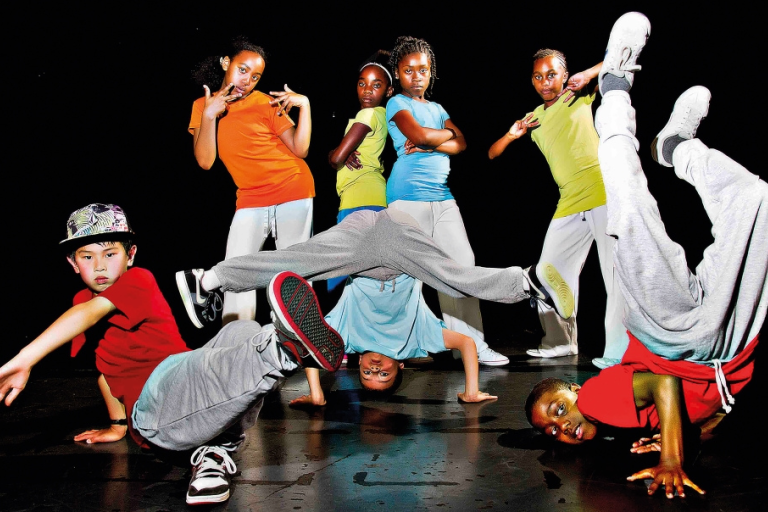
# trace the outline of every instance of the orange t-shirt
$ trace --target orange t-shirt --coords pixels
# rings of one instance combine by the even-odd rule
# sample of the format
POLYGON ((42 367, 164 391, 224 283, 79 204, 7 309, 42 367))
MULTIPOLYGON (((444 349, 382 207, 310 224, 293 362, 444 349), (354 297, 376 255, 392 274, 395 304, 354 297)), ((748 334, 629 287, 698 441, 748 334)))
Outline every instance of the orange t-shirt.
MULTIPOLYGON (((218 120, 217 142, 218 155, 231 175, 238 189, 236 208, 264 207, 315 196, 314 179, 308 166, 304 160, 295 156, 278 136, 294 125, 287 115, 277 116, 278 109, 269 105, 271 97, 259 91, 254 91, 245 98, 229 104, 227 113, 218 120)), ((190 134, 200 127, 205 100, 204 96, 194 101, 189 127, 190 134)))

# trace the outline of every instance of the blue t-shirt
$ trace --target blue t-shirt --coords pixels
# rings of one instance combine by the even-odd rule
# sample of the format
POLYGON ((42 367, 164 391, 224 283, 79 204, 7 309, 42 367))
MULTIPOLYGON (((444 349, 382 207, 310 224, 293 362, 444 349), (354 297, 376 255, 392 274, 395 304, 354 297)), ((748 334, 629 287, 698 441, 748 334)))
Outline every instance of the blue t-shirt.
POLYGON ((349 279, 337 304, 325 317, 326 322, 339 333, 344 341, 346 353, 376 352, 397 360, 424 357, 431 353, 446 352, 442 331, 446 325, 432 313, 423 298, 421 282, 403 273, 392 281, 385 281, 359 276, 349 279))
POLYGON ((441 129, 445 128, 445 123, 450 117, 440 104, 433 102, 422 103, 406 96, 399 94, 389 100, 386 107, 386 116, 388 129, 398 156, 387 181, 387 203, 398 200, 421 201, 441 201, 454 199, 447 185, 447 180, 450 169, 450 159, 448 155, 437 152, 425 153, 417 152, 406 155, 404 145, 407 138, 398 128, 392 118, 403 109, 409 111, 417 122, 425 128, 441 129))

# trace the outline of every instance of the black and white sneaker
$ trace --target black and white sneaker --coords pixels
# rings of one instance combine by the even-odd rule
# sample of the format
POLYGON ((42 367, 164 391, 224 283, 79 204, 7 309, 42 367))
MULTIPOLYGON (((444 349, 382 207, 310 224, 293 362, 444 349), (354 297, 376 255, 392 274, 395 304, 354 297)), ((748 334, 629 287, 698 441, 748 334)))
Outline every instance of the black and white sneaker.
POLYGON ((201 284, 201 280, 204 273, 204 269, 192 269, 194 270, 180 271, 176 273, 176 278, 177 286, 187 313, 190 319, 195 326, 199 328, 203 328, 205 324, 210 324, 217 320, 222 310, 223 304, 223 298, 220 290, 208 291, 204 290, 201 284))
POLYGON ((319 306, 317 298, 311 285, 298 274, 286 271, 277 274, 271 280, 267 290, 267 297, 272 310, 271 315, 275 328, 279 334, 297 342, 292 347, 288 340, 283 340, 283 345, 298 357, 302 366, 310 366, 304 363, 307 354, 323 368, 329 371, 335 371, 340 367, 344 354, 344 342, 340 335, 326 323, 319 306))
POLYGON ((226 449, 220 446, 202 446, 195 450, 191 457, 192 475, 186 498, 187 504, 194 505, 220 503, 228 500, 230 496, 231 475, 236 473, 237 467, 226 449))

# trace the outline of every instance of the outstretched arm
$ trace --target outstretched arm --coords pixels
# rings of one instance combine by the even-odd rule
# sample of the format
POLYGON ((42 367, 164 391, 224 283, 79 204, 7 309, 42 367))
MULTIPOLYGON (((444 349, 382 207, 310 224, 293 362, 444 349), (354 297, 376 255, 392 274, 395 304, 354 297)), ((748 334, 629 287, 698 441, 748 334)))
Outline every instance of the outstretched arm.
POLYGON ((654 479, 648 489, 648 494, 653 494, 663 484, 667 498, 673 498, 676 491, 680 497, 685 497, 685 485, 704 495, 703 490, 690 480, 683 469, 684 455, 683 451, 682 386, 680 378, 668 375, 659 375, 647 372, 638 372, 633 375, 633 388, 638 409, 652 404, 656 406, 660 424, 660 456, 658 465, 636 473, 627 478, 631 481, 649 478, 654 479))
POLYGON ((0 402, 4 399, 6 406, 10 406, 15 399, 25 387, 33 366, 54 350, 68 342, 95 324, 106 315, 116 308, 108 299, 98 296, 85 303, 79 304, 69 309, 56 320, 41 334, 26 346, 12 359, 0 368, 0 402))
POLYGON ((458 393, 459 400, 465 402, 480 402, 497 398, 497 396, 493 396, 479 390, 479 366, 476 345, 472 338, 454 331, 443 329, 443 338, 446 349, 456 349, 460 351, 465 372, 465 389, 464 393, 458 393))
MULTIPOLYGON (((89 444, 112 442, 118 441, 126 435, 128 427, 124 425, 111 424, 109 428, 94 430, 88 430, 74 437, 74 441, 84 441, 89 444)), ((126 419, 126 413, 124 405, 111 394, 110 388, 103 374, 98 377, 98 385, 106 404, 110 420, 117 420, 126 419)))
POLYGON ((345 165, 351 169, 361 169, 362 165, 356 155, 358 154, 356 150, 367 134, 371 132, 371 128, 365 124, 357 122, 352 125, 343 138, 339 146, 332 150, 328 156, 328 161, 331 167, 337 170, 345 165))
POLYGON ((293 107, 300 108, 297 125, 284 131, 279 137, 283 143, 285 143, 294 155, 300 158, 306 158, 308 154, 312 130, 311 113, 309 99, 305 96, 296 93, 289 88, 286 83, 284 86, 284 91, 270 92, 270 94, 276 98, 270 102, 270 105, 280 107, 282 111, 281 115, 287 115, 293 107))
POLYGON ((540 124, 537 119, 533 119, 533 113, 529 113, 522 119, 515 122, 506 133, 489 148, 488 155, 489 159, 493 159, 501 155, 508 145, 513 141, 518 139, 527 133, 528 128, 535 127, 540 124))
POLYGON ((324 395, 320 382, 320 371, 316 368, 305 368, 305 373, 308 381, 310 393, 309 395, 304 395, 291 401, 288 405, 292 406, 322 406, 326 405, 326 401, 324 395))

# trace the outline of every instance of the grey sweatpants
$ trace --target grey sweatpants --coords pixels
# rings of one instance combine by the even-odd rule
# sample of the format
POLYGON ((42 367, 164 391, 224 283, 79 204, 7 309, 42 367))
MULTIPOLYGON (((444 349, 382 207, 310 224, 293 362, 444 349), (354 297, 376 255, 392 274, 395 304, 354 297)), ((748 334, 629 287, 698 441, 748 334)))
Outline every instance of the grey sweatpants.
POLYGON ((650 194, 637 152, 635 113, 628 92, 612 91, 605 94, 596 113, 596 128, 600 136, 599 157, 607 193, 608 221, 607 233, 618 238, 614 247, 614 262, 626 302, 625 323, 628 329, 654 353, 668 359, 707 363, 715 359, 726 362, 733 358, 758 334, 765 319, 768 302, 768 185, 721 152, 708 148, 698 139, 682 142, 675 150, 673 158, 675 174, 695 187, 711 222, 714 241, 704 252, 703 258, 693 273, 688 267, 683 248, 668 237, 655 200, 650 194))
POLYGON ((267 287, 271 278, 279 272, 289 270, 311 280, 322 280, 342 275, 360 275, 381 280, 391 280, 401 274, 407 274, 452 297, 475 297, 486 300, 505 303, 513 303, 530 298, 524 287, 523 269, 519 267, 510 267, 503 269, 461 265, 452 259, 420 228, 413 218, 406 213, 395 210, 386 209, 378 212, 367 210, 357 211, 349 215, 340 223, 312 237, 307 241, 276 251, 265 251, 222 261, 212 268, 221 283, 222 290, 239 292, 267 287))
POLYGON ((141 394, 133 409, 132 417, 133 425, 143 437, 156 446, 170 450, 182 451, 208 444, 217 445, 235 439, 255 422, 266 394, 276 389, 283 381, 286 373, 295 370, 298 366, 279 346, 272 324, 262 327, 255 321, 239 320, 228 323, 205 345, 195 350, 168 356, 153 372, 145 384, 141 394))

